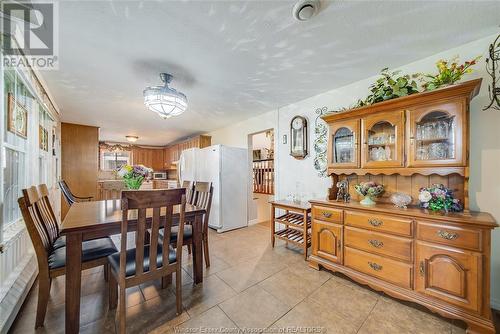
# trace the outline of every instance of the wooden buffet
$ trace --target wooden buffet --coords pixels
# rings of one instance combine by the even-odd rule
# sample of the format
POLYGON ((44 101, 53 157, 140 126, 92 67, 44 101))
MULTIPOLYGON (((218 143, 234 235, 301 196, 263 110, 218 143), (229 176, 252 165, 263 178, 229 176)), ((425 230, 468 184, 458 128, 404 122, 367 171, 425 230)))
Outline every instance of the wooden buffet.
POLYGON ((498 225, 490 214, 469 211, 468 189, 469 169, 469 102, 479 91, 481 80, 474 80, 434 91, 412 95, 345 112, 323 116, 329 127, 328 154, 328 171, 334 181, 327 200, 312 200, 312 254, 309 259, 311 266, 317 269, 321 267, 340 272, 359 282, 398 298, 418 303, 446 317, 460 319, 468 324, 468 333, 495 333, 490 307, 490 276, 491 230, 498 225), (464 213, 431 213, 417 207, 419 189, 437 182, 455 190, 454 195, 464 203, 464 213), (362 206, 352 186, 369 179, 385 186, 385 193, 374 206, 362 206), (395 208, 389 201, 390 193, 405 192, 412 196, 414 202, 406 209, 395 208), (337 181, 348 179, 351 202, 336 201, 337 181))

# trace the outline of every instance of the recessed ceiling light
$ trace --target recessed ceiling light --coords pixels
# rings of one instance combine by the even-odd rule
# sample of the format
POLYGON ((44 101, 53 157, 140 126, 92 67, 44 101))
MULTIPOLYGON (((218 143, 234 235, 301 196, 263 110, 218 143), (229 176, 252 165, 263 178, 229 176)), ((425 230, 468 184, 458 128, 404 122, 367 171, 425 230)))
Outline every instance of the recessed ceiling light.
POLYGON ((126 138, 128 142, 135 142, 140 138, 137 136, 127 135, 126 138))
POLYGON ((300 21, 307 21, 318 13, 320 9, 320 1, 318 0, 299 0, 294 6, 292 12, 294 18, 300 21))

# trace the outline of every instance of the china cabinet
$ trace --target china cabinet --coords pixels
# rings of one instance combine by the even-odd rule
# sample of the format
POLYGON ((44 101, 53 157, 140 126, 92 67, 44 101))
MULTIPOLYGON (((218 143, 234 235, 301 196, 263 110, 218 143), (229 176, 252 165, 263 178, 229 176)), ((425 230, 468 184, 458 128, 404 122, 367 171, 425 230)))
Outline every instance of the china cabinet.
POLYGON ((333 180, 327 200, 311 200, 312 232, 310 266, 318 269, 322 267, 345 274, 354 280, 395 297, 420 304, 446 317, 463 320, 468 324, 468 333, 495 333, 490 306, 490 278, 491 232, 498 225, 490 214, 469 211, 468 194, 469 102, 479 91, 481 80, 474 80, 433 91, 416 94, 348 111, 323 116, 329 127, 328 173, 333 180), (417 207, 419 189, 436 183, 442 184, 454 191, 454 196, 464 204, 465 211, 457 213, 431 213, 417 207), (376 205, 368 206, 361 205, 353 187, 357 182, 373 181, 384 185, 385 192, 376 205), (348 179, 351 202, 336 201, 337 181, 348 179), (390 201, 390 195, 398 192, 409 194, 413 200, 407 208, 397 208, 390 201))

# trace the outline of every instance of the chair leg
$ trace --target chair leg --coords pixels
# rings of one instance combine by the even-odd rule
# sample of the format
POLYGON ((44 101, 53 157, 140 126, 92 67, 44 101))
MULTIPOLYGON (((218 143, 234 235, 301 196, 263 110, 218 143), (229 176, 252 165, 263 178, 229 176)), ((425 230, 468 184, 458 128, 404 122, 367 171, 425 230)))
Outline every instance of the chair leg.
POLYGON ((161 281, 161 285, 162 289, 164 289, 168 287, 172 282, 172 274, 168 274, 170 275, 164 276, 162 277, 161 281))
POLYGON ((187 245, 188 253, 188 254, 192 254, 192 248, 191 244, 189 244, 187 245))
POLYGON ((113 273, 110 272, 109 275, 109 283, 108 281, 109 287, 109 309, 114 309, 117 307, 118 299, 118 284, 116 278, 113 273))
POLYGON ((39 280, 37 308, 35 327, 35 329, 44 325, 44 321, 46 313, 48 302, 50 295, 51 279, 43 274, 43 277, 39 275, 39 280))
POLYGON ((103 267, 104 271, 104 278, 105 282, 108 282, 109 280, 110 271, 110 267, 109 264, 105 264, 103 267))
POLYGON ((208 236, 204 236, 202 240, 204 254, 205 262, 207 268, 210 267, 209 251, 208 240, 208 236))
POLYGON ((118 286, 119 290, 118 309, 116 315, 118 322, 118 327, 119 327, 117 332, 121 334, 125 334, 126 332, 126 291, 124 287, 123 287, 118 286))
POLYGON ((180 265, 179 265, 176 272, 175 277, 176 275, 176 299, 177 311, 177 315, 180 315, 182 312, 182 269, 180 265))

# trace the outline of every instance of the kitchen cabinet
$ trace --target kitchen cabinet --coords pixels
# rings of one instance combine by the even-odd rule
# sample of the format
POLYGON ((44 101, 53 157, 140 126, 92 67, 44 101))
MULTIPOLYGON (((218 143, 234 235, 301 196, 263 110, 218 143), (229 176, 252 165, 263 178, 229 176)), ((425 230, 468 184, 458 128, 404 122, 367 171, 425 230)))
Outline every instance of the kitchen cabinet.
POLYGON ((162 149, 152 149, 152 163, 151 167, 156 171, 160 171, 165 169, 164 164, 164 150, 162 149))
POLYGON ((132 151, 132 162, 134 165, 141 164, 147 167, 151 168, 156 171, 160 171, 165 169, 164 162, 165 158, 164 157, 164 150, 160 148, 150 148, 134 147, 132 151))
POLYGON ((134 147, 132 151, 132 160, 134 165, 138 165, 139 164, 152 168, 153 162, 153 154, 152 149, 138 147, 134 147))
POLYGON ((200 135, 195 137, 185 140, 175 144, 170 145, 164 149, 164 161, 165 169, 172 169, 172 164, 177 162, 180 158, 182 151, 192 148, 202 148, 207 147, 211 145, 211 136, 200 135))
POLYGON ((178 183, 177 180, 153 180, 153 189, 171 189, 176 188, 178 187, 178 183))

